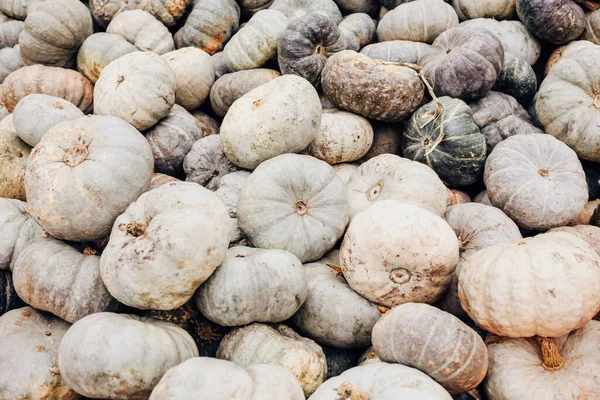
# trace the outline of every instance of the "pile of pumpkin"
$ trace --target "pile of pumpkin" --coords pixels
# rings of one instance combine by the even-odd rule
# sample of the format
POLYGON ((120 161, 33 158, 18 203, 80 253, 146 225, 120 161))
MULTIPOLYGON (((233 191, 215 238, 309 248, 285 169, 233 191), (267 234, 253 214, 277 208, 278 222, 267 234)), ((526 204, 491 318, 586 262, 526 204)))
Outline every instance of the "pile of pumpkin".
POLYGON ((0 399, 301 400, 467 399, 492 400, 600 399, 600 322, 594 319, 600 308, 600 183, 600 3, 591 0, 93 0, 0 0, 0 399))

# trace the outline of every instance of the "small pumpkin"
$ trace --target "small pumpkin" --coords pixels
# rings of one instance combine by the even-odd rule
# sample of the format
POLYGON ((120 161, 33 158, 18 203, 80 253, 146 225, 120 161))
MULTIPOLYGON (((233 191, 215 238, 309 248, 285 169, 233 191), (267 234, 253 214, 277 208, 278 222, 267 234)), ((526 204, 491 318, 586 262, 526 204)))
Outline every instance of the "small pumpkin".
POLYGON ((474 183, 482 172, 486 155, 486 140, 473 119, 471 108, 464 101, 444 96, 439 99, 439 103, 434 101, 428 103, 417 110, 411 117, 403 133, 402 149, 405 157, 426 164, 434 170, 446 184, 453 187, 458 186, 466 186, 474 183))
POLYGON ((137 51, 135 46, 119 35, 102 32, 98 32, 90 36, 84 41, 79 50, 77 57, 77 70, 93 83, 97 81, 101 72, 109 63, 126 54, 137 51))
POLYGON ((160 55, 174 50, 174 44, 173 39, 167 28, 149 13, 142 10, 128 10, 120 13, 115 16, 107 27, 106 32, 112 34, 116 34, 121 36, 134 45, 141 51, 149 51, 160 55))
POLYGON ((69 101, 78 107, 86 114, 92 111, 93 92, 94 88, 88 79, 76 71, 55 67, 50 67, 42 65, 33 65, 20 68, 8 75, 0 87, 0 100, 9 112, 12 113, 17 103, 24 97, 30 94, 37 93, 46 94, 62 98, 69 101))
POLYGON ((125 208, 148 188, 153 170, 153 161, 150 147, 144 137, 130 125, 115 117, 101 116, 87 116, 57 124, 46 133, 31 155, 26 169, 25 182, 29 212, 46 231, 58 239, 77 241, 86 241, 100 239, 107 236, 115 219, 125 208), (97 170, 103 171, 111 178, 101 179, 97 170), (75 181, 68 177, 77 177, 75 181))
POLYGON ((547 76, 551 68, 558 62, 564 58, 569 56, 574 53, 584 48, 589 47, 593 47, 596 45, 590 41, 584 40, 576 40, 564 45, 556 48, 551 54, 547 61, 546 66, 544 70, 544 76, 547 76))
POLYGON ((83 112, 73 104, 61 98, 56 97, 43 94, 32 94, 22 98, 14 109, 13 118, 13 123, 18 136, 25 142, 32 147, 38 144, 45 133, 52 127, 60 122, 72 120, 84 116, 83 112))
POLYGON ((321 83, 325 94, 337 107, 363 116, 372 119, 388 122, 397 122, 408 116, 419 106, 424 95, 424 87, 417 73, 412 69, 406 67, 394 65, 387 65, 356 52, 349 50, 343 50, 329 58, 322 72, 321 83))
POLYGON ((470 20, 478 18, 493 18, 497 20, 511 20, 516 14, 515 0, 493 0, 486 3, 483 3, 477 0, 452 0, 452 5, 461 18, 470 20))
POLYGON ((7 16, 12 18, 21 20, 25 20, 28 14, 28 8, 32 5, 40 1, 41 0, 0 0, 0 11, 7 16))
POLYGON ((328 18, 336 25, 340 23, 342 19, 341 13, 335 2, 332 0, 274 0, 269 8, 271 9, 280 11, 292 22, 296 19, 311 14, 319 14, 328 18))
POLYGON ((486 161, 484 179, 488 196, 494 205, 502 210, 522 228, 541 231, 568 224, 580 214, 588 199, 587 185, 582 167, 575 153, 563 143, 549 135, 532 134, 530 135, 515 135, 503 141, 496 146, 486 161))
POLYGON ((402 40, 427 43, 431 44, 435 39, 445 31, 451 28, 458 26, 459 22, 458 16, 452 7, 448 4, 441 0, 417 0, 405 3, 398 6, 386 14, 380 21, 377 27, 377 35, 380 41, 402 40))
POLYGON ((220 116, 225 116, 233 103, 251 90, 268 82, 282 75, 274 70, 259 68, 249 70, 239 71, 224 75, 216 80, 210 89, 210 101, 213 111, 220 116))
POLYGON ((298 152, 304 149, 316 138, 321 122, 322 112, 317 92, 311 84, 306 80, 294 75, 284 75, 253 89, 234 102, 227 112, 221 127, 221 135, 224 153, 234 164, 247 169, 254 169, 261 163, 280 154, 298 152))
POLYGON ((222 264, 198 290, 194 298, 196 305, 202 314, 212 321, 225 326, 240 326, 255 322, 282 322, 295 314, 305 301, 308 293, 307 277, 299 259, 289 252, 275 249, 265 250, 241 246, 237 246, 229 249, 222 264))
POLYGON ((240 6, 233 0, 198 0, 194 4, 185 21, 184 25, 175 33, 174 38, 175 44, 178 49, 191 46, 199 48, 210 55, 212 55, 222 50, 225 44, 238 28, 240 16, 240 6))
POLYGON ((482 382, 488 369, 487 348, 479 335, 456 317, 426 304, 408 303, 394 308, 382 316, 373 329, 373 348, 382 361, 399 363, 406 366, 418 368, 429 375, 451 393, 460 394, 475 388, 482 382), (447 357, 451 354, 451 360, 447 357))
POLYGON ((70 324, 54 316, 40 312, 30 307, 22 307, 8 312, 0 317, 0 368, 4 371, 0 375, 0 396, 4 399, 32 398, 30 399, 57 398, 68 400, 78 399, 78 395, 65 382, 57 363, 57 352, 62 339, 70 324))
POLYGON ((315 13, 300 17, 291 22, 282 34, 277 45, 277 50, 279 66, 283 74, 293 74, 303 77, 316 87, 320 85, 322 71, 329 57, 336 53, 346 49, 346 40, 334 21, 323 15, 315 13))
POLYGON ((167 370, 190 358, 198 356, 198 351, 191 336, 176 325, 170 323, 128 314, 118 314, 107 312, 91 314, 76 322, 63 337, 58 350, 58 367, 65 382, 78 393, 91 398, 146 399, 167 370), (151 352, 152 358, 147 357, 151 352))
POLYGON ((528 104, 533 99, 537 92, 537 77, 532 67, 524 61, 510 53, 505 53, 505 57, 503 67, 492 89, 511 95, 522 104, 528 104))
POLYGON ((347 182, 349 213, 351 219, 355 217, 370 206, 380 201, 393 200, 421 207, 439 216, 443 216, 446 209, 447 189, 435 172, 430 168, 420 163, 391 154, 382 154, 362 163, 347 182))
POLYGON ((288 25, 288 18, 278 10, 268 10, 262 10, 253 15, 246 25, 237 32, 225 46, 223 51, 225 66, 232 72, 260 67, 276 55, 279 38, 280 38, 288 25))
POLYGON ((224 62, 224 55, 222 51, 219 51, 211 56, 212 59, 214 64, 215 70, 215 79, 218 79, 229 72, 224 62))
POLYGON ((420 64, 421 59, 429 50, 431 46, 425 43, 400 40, 394 40, 390 41, 382 42, 367 45, 359 52, 371 58, 389 62, 395 62, 411 64, 420 64))
POLYGON ((385 123, 377 121, 371 121, 374 133, 373 142, 368 152, 362 157, 361 162, 367 161, 381 154, 389 154, 396 155, 401 154, 402 125, 399 124, 385 123))
POLYGON ((217 352, 217 358, 232 361, 241 366, 245 367, 259 363, 270 363, 279 365, 287 369, 298 379, 306 396, 310 396, 325 380, 327 376, 327 366, 325 356, 321 347, 311 340, 300 336, 290 328, 284 325, 277 324, 272 327, 264 324, 256 323, 235 329, 224 337, 217 352))
POLYGON ((186 181, 197 183, 213 191, 219 188, 221 177, 232 172, 238 171, 240 169, 228 159, 223 152, 222 146, 221 135, 217 134, 213 134, 196 141, 184 159, 183 168, 186 175, 186 181))
POLYGON ((259 11, 269 8, 273 1, 274 0, 240 0, 239 4, 241 11, 242 16, 246 17, 250 17, 255 14, 259 11))
POLYGON ((345 38, 346 44, 346 49, 358 51, 366 45, 369 44, 375 35, 376 29, 374 20, 366 13, 361 13, 357 12, 346 16, 338 26, 341 33, 345 38))
POLYGON ((462 191, 452 189, 448 189, 448 195, 446 205, 448 207, 459 204, 465 204, 471 202, 471 200, 470 196, 466 193, 462 191))
POLYGON ((0 23, 0 49, 8 47, 12 48, 13 47, 19 44, 19 36, 24 27, 24 22, 15 20, 0 23))
POLYGON ((113 115, 122 119, 141 131, 151 127, 168 114, 175 102, 176 82, 175 74, 164 59, 151 52, 134 52, 125 55, 112 62, 103 69, 94 88, 94 113, 98 115, 113 115))
MULTIPOLYGON (((5 80, 8 75, 24 66, 20 53, 20 49, 19 44, 11 48, 6 48, 0 49, 0 84, 5 80)), ((6 109, 2 105, 2 109, 7 113, 6 109)))
POLYGON ((200 110, 196 110, 192 112, 192 114, 196 120, 196 124, 202 132, 203 137, 208 135, 220 133, 220 123, 210 116, 204 112, 200 110))
POLYGON ((27 163, 30 155, 31 149, 28 145, 19 138, 14 127, 12 114, 0 121, 0 197, 14 199, 25 200, 25 184, 24 180, 27 163))
POLYGON ((220 180, 219 188, 215 192, 224 203, 228 209, 231 220, 231 233, 230 246, 241 245, 247 244, 245 236, 241 231, 238 225, 237 214, 237 206, 239 198, 239 194, 245 184, 246 180, 250 176, 250 172, 242 170, 223 175, 220 180))
POLYGON ((585 30, 586 19, 584 11, 572 0, 516 0, 516 10, 519 18, 527 27, 532 32, 539 37, 553 44, 564 44, 573 40, 580 36, 585 30))

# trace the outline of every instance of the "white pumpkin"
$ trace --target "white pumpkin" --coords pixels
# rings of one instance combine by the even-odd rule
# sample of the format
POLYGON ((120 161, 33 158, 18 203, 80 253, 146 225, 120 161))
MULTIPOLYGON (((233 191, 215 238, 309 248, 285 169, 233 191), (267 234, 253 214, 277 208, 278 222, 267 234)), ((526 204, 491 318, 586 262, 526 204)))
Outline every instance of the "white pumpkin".
POLYGON ((441 297, 452 279, 452 275, 459 260, 459 248, 458 241, 452 229, 441 217, 416 206, 392 200, 378 202, 356 216, 349 225, 340 250, 340 266, 350 286, 361 295, 374 303, 390 307, 409 302, 433 303, 441 297))
POLYGON ((516 11, 515 0, 489 0, 484 2, 480 0, 452 0, 452 5, 461 19, 466 19, 470 20, 478 18, 493 18, 497 20, 512 19, 516 16, 516 11))
POLYGON ((337 164, 333 165, 333 168, 338 176, 343 180, 346 184, 354 172, 358 169, 359 165, 350 163, 339 163, 341 164, 337 164))
POLYGON ((544 76, 548 75, 549 72, 554 65, 563 58, 567 57, 584 48, 598 46, 594 43, 586 40, 575 40, 565 45, 558 47, 553 51, 548 60, 546 66, 544 70, 544 76))
POLYGON ((175 50, 173 38, 166 26, 164 25, 151 14, 141 9, 123 11, 117 14, 111 21, 106 30, 107 33, 120 35, 128 41, 136 46, 139 50, 153 52, 160 55, 175 50))
POLYGON ((223 202, 228 209, 231 222, 231 228, 230 245, 240 244, 246 240, 238 225, 237 214, 237 205, 239 197, 239 194, 243 187, 247 178, 250 176, 250 172, 241 170, 231 173, 221 177, 220 186, 218 190, 215 193, 223 202))

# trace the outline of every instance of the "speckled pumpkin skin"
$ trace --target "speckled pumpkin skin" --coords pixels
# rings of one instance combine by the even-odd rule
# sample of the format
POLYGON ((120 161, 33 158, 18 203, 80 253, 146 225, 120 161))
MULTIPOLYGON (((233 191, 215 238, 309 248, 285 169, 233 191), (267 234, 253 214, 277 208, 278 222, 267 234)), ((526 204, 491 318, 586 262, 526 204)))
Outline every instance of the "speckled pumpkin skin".
POLYGON ((407 117, 418 107, 424 97, 424 86, 415 71, 409 68, 395 65, 387 65, 363 55, 350 50, 346 50, 337 53, 329 58, 322 72, 321 82, 324 92, 330 100, 340 108, 369 118, 387 122, 397 122, 407 117))
POLYGON ((541 38, 551 43, 558 44, 564 44, 579 37, 583 32, 585 28, 586 19, 585 14, 581 7, 571 0, 516 0, 516 8, 519 18, 528 28, 532 32, 541 38))
POLYGON ((529 104, 537 92, 537 77, 532 67, 527 63, 518 57, 510 53, 505 53, 505 57, 503 67, 492 89, 511 95, 523 104, 529 104))
POLYGON ((28 145, 19 138, 14 127, 12 114, 0 121, 0 197, 5 198, 24 200, 26 196, 24 179, 27 163, 31 150, 30 146, 28 145))

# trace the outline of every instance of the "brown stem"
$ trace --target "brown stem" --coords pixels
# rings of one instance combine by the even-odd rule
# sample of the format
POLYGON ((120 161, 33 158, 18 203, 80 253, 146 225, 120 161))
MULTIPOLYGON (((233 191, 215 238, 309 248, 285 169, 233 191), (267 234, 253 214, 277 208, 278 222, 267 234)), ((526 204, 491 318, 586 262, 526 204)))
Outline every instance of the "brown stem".
POLYGON ((539 342, 543 358, 543 367, 548 370, 553 371, 557 370, 563 367, 565 361, 563 356, 560 353, 558 347, 554 338, 539 337, 538 335, 537 340, 539 342))
POLYGON ((338 388, 334 389, 339 397, 337 400, 370 400, 370 396, 364 391, 352 383, 347 381, 340 384, 338 388))
POLYGON ((131 222, 126 225, 126 233, 136 237, 142 236, 145 232, 147 228, 147 225, 136 221, 137 222, 131 222))
POLYGON ((343 272, 341 268, 337 266, 330 264, 327 263, 326 265, 338 273, 338 276, 343 276, 343 272))
POLYGON ((575 0, 575 2, 579 4, 583 7, 586 8, 591 11, 595 11, 599 9, 600 9, 600 4, 597 3, 593 1, 587 0, 575 0))
POLYGON ((381 314, 384 314, 388 312, 389 310, 388 308, 381 306, 377 306, 377 307, 381 314))

